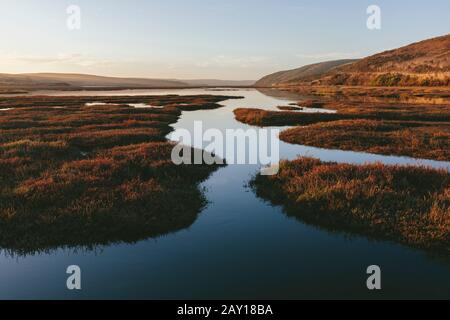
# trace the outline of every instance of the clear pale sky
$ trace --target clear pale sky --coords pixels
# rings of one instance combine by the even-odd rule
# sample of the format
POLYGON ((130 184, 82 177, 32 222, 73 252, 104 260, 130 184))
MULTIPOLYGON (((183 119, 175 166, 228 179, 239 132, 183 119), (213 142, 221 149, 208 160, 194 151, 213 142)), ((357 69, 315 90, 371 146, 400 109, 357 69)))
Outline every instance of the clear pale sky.
POLYGON ((450 33, 450 0, 409 1, 401 0, 296 1, 292 0, 115 0, 0 0, 0 30, 2 42, 0 49, 0 73, 51 72, 67 72, 122 76, 189 79, 198 78, 237 79, 257 79, 271 72, 293 68, 320 61, 361 57, 428 38, 450 33), (382 30, 371 31, 366 28, 366 8, 372 4, 380 5, 382 16, 382 30), (68 15, 65 10, 72 4, 81 7, 81 30, 70 31, 66 25, 68 15))

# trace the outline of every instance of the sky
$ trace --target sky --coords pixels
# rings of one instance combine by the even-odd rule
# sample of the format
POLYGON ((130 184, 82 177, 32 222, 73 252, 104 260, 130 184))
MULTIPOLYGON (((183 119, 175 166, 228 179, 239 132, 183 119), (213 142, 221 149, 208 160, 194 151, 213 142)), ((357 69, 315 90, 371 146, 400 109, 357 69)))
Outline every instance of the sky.
POLYGON ((0 48, 0 73, 57 72, 98 74, 111 76, 180 79, 214 79, 255 80, 272 72, 294 68, 321 61, 364 57, 372 54, 436 36, 448 34, 450 30, 450 0, 430 0, 426 1, 410 0, 344 0, 340 1, 328 0, 263 0, 72 0, 0 0, 0 37, 2 41, 0 48), (381 10, 381 30, 368 30, 366 23, 369 16, 366 11, 369 5, 377 5, 381 10), (75 17, 66 11, 70 5, 76 5, 80 10, 80 29, 71 30, 67 25, 68 19, 75 17))

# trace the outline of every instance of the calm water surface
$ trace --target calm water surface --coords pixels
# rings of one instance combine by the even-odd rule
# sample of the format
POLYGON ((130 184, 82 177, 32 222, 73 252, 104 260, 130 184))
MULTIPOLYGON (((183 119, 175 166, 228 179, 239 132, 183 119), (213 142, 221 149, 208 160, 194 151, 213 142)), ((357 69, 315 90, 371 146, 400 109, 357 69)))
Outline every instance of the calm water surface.
MULTIPOLYGON (((0 259, 0 299, 25 298, 147 298, 151 299, 224 298, 352 298, 450 298, 450 263, 417 250, 388 242, 377 242, 358 236, 330 233, 286 216, 280 207, 274 207, 258 198, 245 185, 258 170, 257 166, 231 165, 218 170, 202 185, 209 203, 190 228, 156 239, 150 239, 133 244, 120 244, 99 248, 93 251, 62 248, 50 252, 24 256, 16 256, 2 252, 0 259), (366 268, 374 263, 382 268, 382 292, 369 292, 366 288, 366 268), (72 293, 66 289, 66 267, 75 264, 82 268, 82 291, 72 293)), ((274 110, 279 106, 298 101, 291 94, 286 99, 279 93, 269 96, 254 90, 227 91, 223 92, 190 89, 186 90, 136 90, 81 93, 86 95, 219 94, 244 96, 246 99, 225 101, 223 108, 209 111, 184 112, 175 129, 191 129, 195 120, 202 120, 205 128, 231 129, 251 127, 235 121, 232 111, 238 107, 255 107, 274 110)), ((280 142, 282 158, 292 159, 301 154, 329 161, 355 163, 375 162, 409 164, 423 164, 439 168, 450 169, 449 162, 423 161, 400 157, 391 157, 352 152, 338 151, 292 145, 280 142)))

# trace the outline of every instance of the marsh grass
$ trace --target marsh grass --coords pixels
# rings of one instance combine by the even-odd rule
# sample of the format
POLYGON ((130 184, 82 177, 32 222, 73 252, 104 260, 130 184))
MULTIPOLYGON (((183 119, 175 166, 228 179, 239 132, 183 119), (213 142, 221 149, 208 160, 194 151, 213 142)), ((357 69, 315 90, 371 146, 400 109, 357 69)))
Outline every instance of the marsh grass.
POLYGON ((289 143, 319 147, 330 149, 336 149, 367 152, 369 153, 389 155, 399 155, 427 159, 431 159, 445 161, 450 161, 450 126, 443 126, 416 124, 407 124, 400 122, 394 122, 370 120, 343 120, 324 123, 319 123, 304 127, 296 127, 283 131, 280 135, 280 139, 289 143))
POLYGON ((328 109, 337 110, 337 113, 308 113, 288 111, 272 111, 257 109, 241 108, 234 111, 237 120, 247 124, 258 126, 298 126, 281 133, 280 139, 286 142, 317 147, 365 152, 389 155, 397 155, 436 160, 450 161, 450 105, 446 104, 421 105, 404 105, 392 103, 358 103, 347 101, 336 101, 322 104, 328 109))
POLYGON ((267 126, 278 126, 301 125, 306 125, 320 122, 333 121, 339 120, 343 118, 348 119, 353 119, 357 117, 354 115, 344 116, 339 114, 329 113, 303 113, 292 111, 272 111, 250 108, 239 108, 234 111, 236 120, 248 124, 262 127, 267 126))
POLYGON ((257 176, 252 180, 251 185, 259 196, 277 205, 282 205, 288 215, 329 230, 366 235, 378 239, 391 240, 419 248, 441 251, 448 255, 450 248, 450 174, 444 170, 435 170, 423 167, 403 166, 388 166, 381 164, 357 165, 326 163, 310 158, 300 158, 293 161, 285 161, 281 163, 279 173, 274 176, 257 176))
MULTIPOLYGON (((206 202, 198 187, 199 183, 208 177, 218 167, 209 165, 175 166, 171 160, 172 143, 168 142, 165 137, 172 129, 169 125, 177 121, 183 110, 211 109, 221 107, 216 103, 228 97, 202 96, 181 97, 175 96, 151 98, 153 104, 158 100, 160 105, 169 104, 163 108, 136 109, 124 104, 128 98, 102 97, 102 101, 121 103, 87 107, 79 97, 38 97, 37 100, 65 106, 57 109, 38 103, 39 107, 31 107, 30 97, 22 107, 0 114, 0 247, 21 254, 65 246, 73 247, 82 246, 90 247, 119 241, 132 242, 177 231, 191 225, 206 202), (184 108, 176 107, 180 102, 184 108)), ((150 99, 131 97, 130 103, 150 99)))

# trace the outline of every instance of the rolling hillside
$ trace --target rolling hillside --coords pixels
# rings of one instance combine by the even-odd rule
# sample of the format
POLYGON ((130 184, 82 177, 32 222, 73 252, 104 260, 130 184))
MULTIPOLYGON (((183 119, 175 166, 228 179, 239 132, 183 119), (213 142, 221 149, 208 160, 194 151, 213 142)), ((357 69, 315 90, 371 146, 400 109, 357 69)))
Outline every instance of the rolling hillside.
POLYGON ((320 63, 313 64, 304 66, 293 70, 282 71, 266 76, 258 81, 254 84, 258 87, 268 87, 291 83, 300 82, 311 81, 318 78, 333 69, 339 66, 357 61, 358 60, 337 60, 335 61, 331 61, 320 63))
POLYGON ((44 89, 56 89, 67 90, 94 87, 123 88, 179 88, 208 86, 212 87, 223 86, 249 86, 253 85, 255 81, 250 80, 246 81, 222 80, 209 79, 191 80, 154 79, 138 78, 129 78, 109 77, 92 75, 80 74, 48 73, 31 73, 29 74, 0 74, 0 90, 15 89, 31 90, 44 89))
POLYGON ((328 85, 371 86, 450 86, 450 35, 446 35, 426 40, 396 49, 387 51, 350 63, 343 64, 333 67, 333 62, 317 64, 286 72, 281 72, 266 77, 257 82, 260 86, 290 86, 311 84, 328 85), (315 68, 326 69, 327 65, 331 67, 323 72, 308 74, 309 70, 315 68), (295 79, 296 72, 301 76, 295 79))
POLYGON ((446 86, 450 85, 450 35, 440 37, 431 39, 412 44, 398 49, 386 51, 364 59, 350 65, 342 66, 338 68, 321 79, 321 83, 325 84, 336 85, 342 84, 347 85, 401 86, 446 86))
POLYGON ((92 86, 105 87, 131 87, 135 88, 144 87, 185 87, 189 84, 174 80, 149 79, 133 78, 127 78, 107 77, 91 75, 79 74, 39 73, 32 74, 20 74, 16 75, 2 74, 0 76, 0 85, 19 86, 36 87, 47 86, 74 87, 88 87, 92 86))

